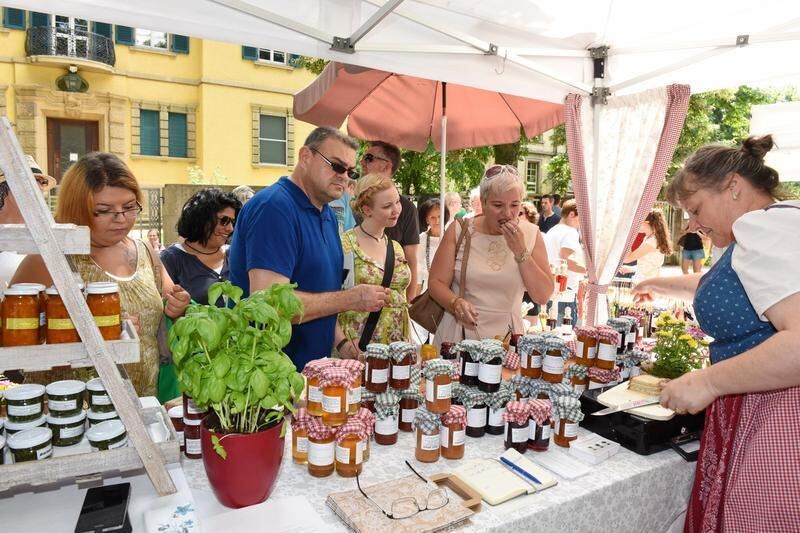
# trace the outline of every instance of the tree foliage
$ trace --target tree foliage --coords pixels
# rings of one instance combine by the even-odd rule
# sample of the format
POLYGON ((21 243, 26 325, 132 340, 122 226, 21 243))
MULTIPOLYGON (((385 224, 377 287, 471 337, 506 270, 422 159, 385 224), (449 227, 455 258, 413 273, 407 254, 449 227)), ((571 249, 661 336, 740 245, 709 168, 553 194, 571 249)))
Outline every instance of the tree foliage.
POLYGON ((321 74, 325 67, 329 62, 328 60, 307 56, 303 56, 303 64, 304 68, 317 75, 321 74))
MULTIPOLYGON (((564 196, 570 188, 571 180, 571 171, 569 165, 569 159, 566 151, 555 155, 547 164, 547 174, 544 181, 550 185, 552 192, 560 194, 564 196)), ((550 141, 556 151, 560 147, 566 147, 566 130, 563 124, 553 129, 550 141)))
MULTIPOLYGON (((418 152, 403 150, 401 164, 394 180, 399 184, 404 194, 420 195, 425 194, 437 194, 440 190, 441 155, 430 142, 424 152, 418 152)), ((447 152, 446 169, 447 191, 456 191, 462 194, 474 187, 479 183, 486 164, 493 155, 493 147, 480 147, 447 152)))

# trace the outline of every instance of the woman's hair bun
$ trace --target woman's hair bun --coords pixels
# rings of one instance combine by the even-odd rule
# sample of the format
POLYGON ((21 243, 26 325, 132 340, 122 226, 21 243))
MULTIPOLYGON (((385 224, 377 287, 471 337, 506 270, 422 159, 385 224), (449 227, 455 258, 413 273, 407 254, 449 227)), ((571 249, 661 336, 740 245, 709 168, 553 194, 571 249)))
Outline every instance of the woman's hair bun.
POLYGON ((746 153, 762 161, 764 160, 766 154, 773 148, 774 144, 773 137, 769 134, 762 136, 751 136, 743 141, 741 150, 746 153))

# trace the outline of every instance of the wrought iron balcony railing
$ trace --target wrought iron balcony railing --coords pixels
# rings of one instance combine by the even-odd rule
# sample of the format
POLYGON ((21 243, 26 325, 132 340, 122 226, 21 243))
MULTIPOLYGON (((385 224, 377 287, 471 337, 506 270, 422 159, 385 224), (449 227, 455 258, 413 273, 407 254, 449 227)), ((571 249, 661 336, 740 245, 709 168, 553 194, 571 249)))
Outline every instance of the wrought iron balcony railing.
POLYGON ((102 35, 90 32, 50 26, 40 26, 27 29, 26 48, 27 56, 55 56, 80 59, 99 62, 111 66, 115 65, 115 52, 113 40, 102 35))

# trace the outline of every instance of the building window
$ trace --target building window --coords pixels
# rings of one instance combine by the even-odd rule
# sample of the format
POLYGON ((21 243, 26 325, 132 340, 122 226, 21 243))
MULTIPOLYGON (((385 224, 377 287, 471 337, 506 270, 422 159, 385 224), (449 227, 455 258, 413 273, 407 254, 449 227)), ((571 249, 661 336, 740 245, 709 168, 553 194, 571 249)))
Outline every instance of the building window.
POLYGON ((168 153, 170 157, 176 157, 187 158, 187 115, 184 113, 168 112, 168 153))
POLYGON ((287 165, 287 121, 286 117, 262 114, 260 117, 259 134, 259 162, 266 164, 287 165))
POLYGON ((140 115, 140 147, 140 155, 160 156, 160 122, 159 111, 153 110, 141 110, 140 115))
POLYGON ((287 64, 287 60, 288 56, 285 52, 276 50, 264 49, 258 48, 258 61, 273 63, 275 63, 283 65, 287 64))
POLYGON ((166 32, 135 28, 135 42, 136 46, 164 49, 168 49, 168 37, 166 32))
POLYGON ((147 103, 143 102, 132 102, 132 151, 133 155, 182 158, 195 158, 196 139, 195 134, 195 107, 147 103))
POLYGON ((541 134, 534 136, 531 140, 532 143, 537 144, 544 144, 544 138, 542 134, 541 134))
POLYGON ((538 194, 539 188, 539 182, 541 161, 529 160, 526 163, 526 185, 527 193, 532 194, 538 194))

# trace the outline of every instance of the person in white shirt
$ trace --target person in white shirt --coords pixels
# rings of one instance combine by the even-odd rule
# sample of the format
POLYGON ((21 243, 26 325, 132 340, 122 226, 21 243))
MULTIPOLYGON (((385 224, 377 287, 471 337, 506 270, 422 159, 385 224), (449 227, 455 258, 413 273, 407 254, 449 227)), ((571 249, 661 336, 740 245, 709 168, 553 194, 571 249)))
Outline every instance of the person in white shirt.
MULTIPOLYGON (((418 294, 420 294, 427 289, 427 285, 430 266, 432 262, 441 240, 441 215, 440 202, 438 198, 432 198, 425 201, 419 208, 420 228, 426 228, 420 235, 420 253, 418 253, 418 266, 417 270, 419 275, 418 294)), ((444 215, 446 219, 449 217, 449 210, 446 204, 444 215)))
MULTIPOLYGON (((654 208, 646 217, 641 226, 640 231, 645 234, 644 240, 636 250, 628 253, 622 263, 637 262, 633 279, 634 285, 646 279, 660 277, 660 268, 663 264, 665 256, 673 253, 665 219, 661 211, 654 208)), ((623 267, 620 271, 626 271, 628 267, 623 267)))
POLYGON ((562 213, 560 222, 543 235, 548 254, 548 259, 551 265, 559 265, 562 260, 566 261, 567 267, 567 289, 562 292, 554 292, 548 310, 554 302, 558 304, 558 321, 560 325, 567 307, 571 308, 573 324, 577 323, 577 295, 579 284, 586 271, 583 258, 583 253, 578 232, 579 222, 577 208, 575 200, 567 200, 562 206, 562 213))

